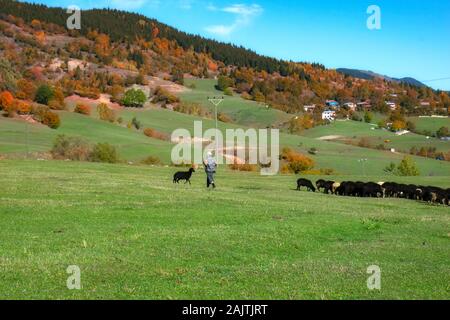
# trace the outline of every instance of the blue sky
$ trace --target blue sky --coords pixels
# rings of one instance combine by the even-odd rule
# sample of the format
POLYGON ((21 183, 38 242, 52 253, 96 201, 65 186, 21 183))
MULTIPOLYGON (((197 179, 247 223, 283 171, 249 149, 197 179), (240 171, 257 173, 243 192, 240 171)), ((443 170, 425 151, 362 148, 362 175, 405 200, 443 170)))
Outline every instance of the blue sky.
MULTIPOLYGON (((342 67, 369 70, 394 77, 410 76, 422 81, 446 78, 450 78, 450 0, 294 0, 280 1, 258 0, 225 0, 221 1, 207 0, 73 0, 43 0, 38 2, 53 6, 77 5, 82 8, 109 7, 138 12, 184 31, 223 41, 245 46, 265 55, 297 61, 319 62, 330 68, 342 67), (377 5, 381 11, 381 30, 371 30, 367 29, 367 8, 371 5, 377 5)), ((450 90, 450 79, 428 82, 426 83, 436 89, 450 90)))

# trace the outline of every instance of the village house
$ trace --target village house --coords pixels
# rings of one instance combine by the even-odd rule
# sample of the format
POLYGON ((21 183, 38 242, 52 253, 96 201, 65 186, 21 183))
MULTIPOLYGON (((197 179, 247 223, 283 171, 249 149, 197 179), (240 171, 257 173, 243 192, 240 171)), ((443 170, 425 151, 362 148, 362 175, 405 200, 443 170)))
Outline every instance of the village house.
POLYGON ((387 101, 384 103, 393 111, 395 111, 397 108, 397 106, 395 102, 387 101))
POLYGON ((322 120, 334 121, 336 117, 336 112, 332 110, 327 110, 322 113, 322 120))
POLYGON ((362 102, 357 103, 357 109, 361 111, 370 111, 372 107, 370 102, 366 101, 362 102))
POLYGON ((316 107, 316 105, 314 104, 312 105, 305 105, 304 107, 304 111, 306 112, 313 113, 316 107))
POLYGON ((326 106, 332 108, 339 108, 339 103, 337 101, 333 100, 326 100, 326 106))

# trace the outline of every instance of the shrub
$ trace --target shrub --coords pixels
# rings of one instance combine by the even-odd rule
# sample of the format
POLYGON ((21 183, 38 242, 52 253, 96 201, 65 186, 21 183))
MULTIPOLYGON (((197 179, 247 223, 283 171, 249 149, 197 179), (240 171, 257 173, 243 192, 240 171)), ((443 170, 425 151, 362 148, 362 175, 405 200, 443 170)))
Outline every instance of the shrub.
POLYGON ((315 164, 313 160, 306 156, 296 152, 289 148, 285 148, 282 153, 281 158, 286 161, 290 172, 297 174, 301 172, 313 169, 315 164))
POLYGON ((74 110, 75 113, 78 113, 84 115, 90 115, 91 113, 91 107, 86 105, 81 104, 77 104, 77 105, 74 110))
POLYGON ((65 108, 65 104, 61 104, 57 99, 52 98, 49 102, 48 100, 48 106, 53 110, 64 110, 65 108))
POLYGON ((361 116, 359 114, 355 113, 353 113, 351 118, 354 122, 355 121, 361 122, 362 120, 361 116))
POLYGON ((30 114, 32 109, 30 103, 24 101, 16 100, 15 103, 15 110, 20 114, 30 114))
POLYGON ((150 156, 140 162, 143 164, 148 165, 160 165, 162 164, 161 160, 157 157, 153 156, 150 156))
POLYGON ((157 87, 154 93, 155 95, 152 101, 155 103, 161 103, 164 105, 168 104, 172 104, 176 103, 180 101, 179 98, 174 95, 170 93, 166 90, 160 87, 157 87))
POLYGON ((221 91, 225 91, 227 88, 235 86, 234 85, 234 81, 232 78, 225 76, 221 75, 218 79, 217 89, 221 91))
POLYGON ((234 121, 229 116, 224 113, 219 113, 218 116, 218 120, 225 123, 231 123, 234 121))
POLYGON ((107 143, 99 143, 94 146, 94 147, 90 155, 89 160, 93 162, 111 163, 115 163, 118 162, 118 158, 116 148, 113 146, 107 143))
POLYGON ((439 138, 447 137, 450 136, 449 129, 448 127, 442 127, 436 132, 436 136, 439 138))
POLYGON ((135 129, 140 130, 140 129, 142 125, 140 121, 136 119, 138 118, 134 117, 133 118, 131 122, 132 125, 135 129))
POLYGON ((167 134, 159 132, 156 130, 151 128, 147 128, 144 130, 144 134, 148 137, 149 137, 165 141, 169 140, 169 138, 167 134))
POLYGON ((416 164, 412 158, 408 156, 405 156, 397 168, 397 175, 402 176, 419 176, 420 172, 416 164))
POLYGON ((406 122, 401 120, 395 120, 392 124, 391 129, 394 131, 400 131, 406 129, 406 122))
POLYGON ((50 111, 46 111, 43 116, 42 121, 43 124, 53 129, 57 129, 60 125, 61 122, 60 119, 59 115, 57 113, 50 111))
POLYGON ((48 105, 49 101, 53 98, 54 95, 53 90, 49 85, 41 85, 37 90, 35 96, 35 100, 36 102, 41 104, 48 105))
POLYGON ((309 149, 308 152, 308 153, 312 155, 316 155, 318 154, 318 150, 314 147, 313 147, 309 149))
POLYGON ((392 163, 384 169, 385 172, 393 174, 399 176, 419 176, 420 172, 416 164, 412 158, 408 156, 405 156, 397 167, 395 164, 396 163, 392 163))
POLYGON ((252 164, 239 164, 235 162, 234 164, 229 165, 229 168, 232 170, 236 171, 249 172, 253 172, 258 170, 260 168, 256 165, 252 164))
POLYGON ((127 91, 126 92, 122 100, 122 104, 127 107, 129 107, 142 108, 145 103, 147 100, 147 98, 145 94, 142 90, 138 89, 131 89, 127 91))
POLYGON ((224 94, 228 96, 233 96, 233 90, 231 88, 227 88, 224 90, 224 94))
POLYGON ((75 161, 87 161, 89 158, 91 152, 91 148, 89 144, 81 138, 75 137, 68 137, 64 135, 59 135, 55 140, 53 147, 51 151, 53 158, 58 159, 69 159, 75 161))
POLYGON ((367 123, 371 123, 373 119, 373 117, 372 113, 368 112, 365 112, 364 117, 364 121, 367 123))
POLYGON ((115 112, 106 105, 107 104, 102 103, 97 106, 97 110, 99 115, 99 117, 101 120, 108 121, 112 123, 115 122, 116 116, 115 112))
POLYGON ((199 103, 187 102, 183 101, 173 108, 174 111, 186 114, 193 115, 201 117, 208 117, 210 116, 209 112, 202 107, 199 103))

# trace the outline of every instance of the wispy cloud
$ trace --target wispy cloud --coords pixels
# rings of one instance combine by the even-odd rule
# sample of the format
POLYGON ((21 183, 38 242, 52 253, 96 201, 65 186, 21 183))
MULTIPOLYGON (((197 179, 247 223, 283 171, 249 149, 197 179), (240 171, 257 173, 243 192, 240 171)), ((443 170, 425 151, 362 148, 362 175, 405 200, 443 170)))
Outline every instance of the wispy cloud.
POLYGON ((178 4, 179 8, 183 9, 184 10, 189 10, 191 9, 193 4, 196 1, 194 0, 178 0, 178 4))
POLYGON ((246 26, 251 23, 252 19, 262 13, 263 9, 260 5, 256 4, 249 5, 241 4, 235 4, 222 8, 217 8, 212 4, 207 5, 207 10, 214 11, 220 11, 231 14, 235 15, 235 19, 233 23, 228 25, 224 25, 222 24, 209 26, 205 28, 206 31, 212 34, 223 37, 227 37, 240 28, 246 26))

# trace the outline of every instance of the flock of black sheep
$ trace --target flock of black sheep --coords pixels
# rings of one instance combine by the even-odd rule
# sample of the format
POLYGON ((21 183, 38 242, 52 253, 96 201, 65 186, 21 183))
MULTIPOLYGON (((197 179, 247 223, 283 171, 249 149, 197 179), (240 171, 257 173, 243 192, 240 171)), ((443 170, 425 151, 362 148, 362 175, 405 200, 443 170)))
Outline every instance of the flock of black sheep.
POLYGON ((323 190, 324 194, 332 194, 342 196, 383 198, 387 197, 398 198, 402 198, 414 200, 419 200, 431 203, 447 205, 450 205, 450 188, 446 190, 438 187, 426 186, 409 185, 392 182, 381 182, 377 183, 369 182, 354 182, 350 181, 340 182, 320 180, 316 181, 316 187, 310 180, 304 179, 298 179, 297 184, 297 190, 301 190, 302 187, 306 187, 308 191, 314 192, 323 190))

